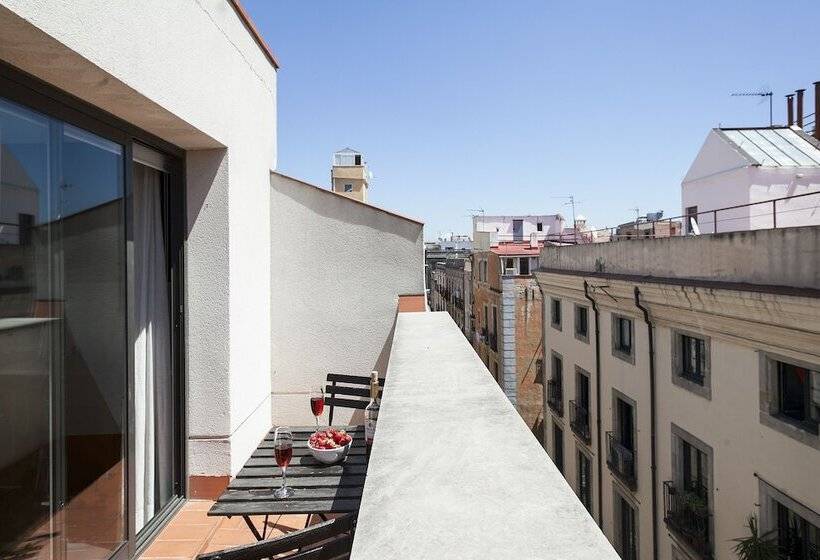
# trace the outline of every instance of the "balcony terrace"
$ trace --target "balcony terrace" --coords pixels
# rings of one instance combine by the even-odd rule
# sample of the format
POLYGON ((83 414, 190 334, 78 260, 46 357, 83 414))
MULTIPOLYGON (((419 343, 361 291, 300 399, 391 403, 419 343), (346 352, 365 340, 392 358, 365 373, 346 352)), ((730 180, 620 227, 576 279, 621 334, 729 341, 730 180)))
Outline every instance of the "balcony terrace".
POLYGON ((703 558, 712 558, 710 532, 711 517, 707 499, 708 493, 706 488, 701 487, 696 490, 684 488, 672 481, 663 482, 664 501, 664 521, 669 528, 684 540, 703 558))
POLYGON ((577 405, 576 401, 572 400, 569 403, 569 410, 570 424, 573 431, 577 435, 586 443, 589 444, 591 440, 591 435, 588 409, 582 406, 577 405))
POLYGON ((560 416, 563 416, 563 398, 562 383, 557 379, 550 379, 547 383, 547 404, 554 412, 560 416))
MULTIPOLYGON (((380 414, 377 435, 371 454, 351 556, 353 560, 420 558, 556 558, 616 560, 617 554, 447 313, 398 313, 380 414)), ((145 553, 142 560, 193 559, 195 555, 255 541, 240 518, 217 519, 205 515, 212 502, 190 501, 145 553)), ((275 537, 304 527, 305 515, 282 515, 266 520, 270 536, 275 537)))
POLYGON ((634 449, 630 449, 622 444, 615 432, 606 432, 607 446, 607 464, 615 475, 619 477, 627 486, 634 490, 637 486, 636 461, 636 454, 634 449))

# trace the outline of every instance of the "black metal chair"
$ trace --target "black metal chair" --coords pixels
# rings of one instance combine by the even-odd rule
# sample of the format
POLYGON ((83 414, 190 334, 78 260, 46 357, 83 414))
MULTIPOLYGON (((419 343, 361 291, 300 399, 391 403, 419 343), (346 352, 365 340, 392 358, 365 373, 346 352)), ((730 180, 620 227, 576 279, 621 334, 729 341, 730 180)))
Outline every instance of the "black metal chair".
MULTIPOLYGON (((334 407, 365 409, 369 403, 370 393, 370 378, 366 376, 360 376, 340 374, 328 374, 325 395, 325 403, 329 408, 328 424, 333 425, 334 407)), ((384 383, 384 378, 379 378, 380 396, 384 383)))
POLYGON ((354 514, 346 515, 277 537, 277 538, 198 555, 196 560, 260 560, 274 557, 278 559, 295 560, 345 560, 349 558, 351 550, 356 518, 354 514))

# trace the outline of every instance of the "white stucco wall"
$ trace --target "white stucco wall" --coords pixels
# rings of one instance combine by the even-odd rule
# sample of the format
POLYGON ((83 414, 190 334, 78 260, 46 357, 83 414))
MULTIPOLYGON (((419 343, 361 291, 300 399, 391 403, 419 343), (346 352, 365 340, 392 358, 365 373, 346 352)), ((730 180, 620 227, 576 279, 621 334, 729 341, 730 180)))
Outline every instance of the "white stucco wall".
POLYGON ((476 232, 498 232, 498 239, 504 241, 513 240, 513 220, 523 220, 523 239, 528 240, 531 233, 536 233, 543 237, 548 234, 557 235, 561 233, 564 227, 564 220, 561 216, 557 215, 527 215, 505 216, 473 216, 473 238, 476 239, 476 232), (542 223, 543 228, 541 232, 536 231, 538 222, 542 223))
MULTIPOLYGON (((313 423, 306 392, 314 385, 322 385, 328 373, 368 375, 374 368, 384 375, 390 350, 399 294, 424 294, 423 245, 423 225, 277 173, 271 173, 271 272, 270 276, 271 310, 271 364, 274 424, 313 423)), ((334 423, 344 422, 351 414, 350 410, 336 409, 334 423)))
POLYGON ((186 182, 188 209, 187 270, 187 360, 189 387, 189 475, 231 475, 239 469, 270 423, 270 210, 269 170, 276 167, 276 71, 227 0, 147 0, 136 2, 29 0, 0 0, 0 59, 186 150, 186 182))

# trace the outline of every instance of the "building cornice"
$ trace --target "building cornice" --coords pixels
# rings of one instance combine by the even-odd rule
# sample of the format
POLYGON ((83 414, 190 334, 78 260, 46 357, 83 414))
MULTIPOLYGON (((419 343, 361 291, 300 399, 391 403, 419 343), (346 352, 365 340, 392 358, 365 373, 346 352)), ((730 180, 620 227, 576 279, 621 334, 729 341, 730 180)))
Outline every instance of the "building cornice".
POLYGON ((780 293, 709 287, 656 282, 641 278, 627 279, 608 277, 604 283, 601 275, 570 274, 539 271, 535 273, 539 286, 544 291, 584 302, 584 282, 589 286, 589 291, 601 308, 637 316, 639 312, 634 303, 634 291, 636 286, 640 289, 642 302, 649 310, 657 325, 690 329, 757 349, 790 354, 795 357, 820 357, 820 299, 780 293))

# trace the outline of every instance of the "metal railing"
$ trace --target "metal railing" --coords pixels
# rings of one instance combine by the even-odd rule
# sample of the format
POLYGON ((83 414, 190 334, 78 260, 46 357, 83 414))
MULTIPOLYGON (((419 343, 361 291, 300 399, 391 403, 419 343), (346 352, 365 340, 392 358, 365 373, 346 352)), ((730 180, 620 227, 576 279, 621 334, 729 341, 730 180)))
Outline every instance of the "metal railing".
POLYGON ((771 229, 794 226, 786 218, 797 212, 812 213, 817 216, 817 222, 820 223, 820 191, 800 194, 701 211, 694 213, 656 220, 622 224, 616 227, 601 228, 583 232, 583 234, 594 234, 599 238, 613 241, 631 239, 675 237, 690 234, 689 218, 694 217, 701 234, 709 234, 756 229, 771 229), (784 208, 790 200, 805 199, 810 201, 809 205, 796 208, 784 208), (753 223, 758 218, 769 218, 765 224, 753 223), (630 230, 626 233, 618 233, 618 229, 630 230), (750 213, 739 213, 744 209, 749 209, 750 213), (753 211, 753 207, 760 209, 757 213, 753 211), (805 197, 816 197, 809 200, 805 197), (727 213, 735 214, 727 216, 727 213))
POLYGON ((557 379, 550 379, 547 383, 547 403, 550 408, 559 415, 563 415, 563 400, 562 383, 557 379))
POLYGON ((678 485, 673 481, 665 481, 663 485, 664 499, 664 520, 668 527, 680 536, 699 554, 704 558, 712 558, 712 549, 710 529, 710 516, 708 501, 708 491, 702 484, 695 488, 685 488, 678 485))
POLYGON ((569 413, 570 425, 572 429, 585 443, 589 444, 591 440, 590 424, 589 419, 589 413, 588 409, 577 404, 575 400, 569 400, 569 413))
POLYGON ((636 460, 636 453, 634 449, 629 449, 621 443, 617 435, 612 431, 606 432, 607 444, 607 464, 614 473, 625 483, 631 488, 635 489, 637 485, 637 480, 635 464, 636 460))

